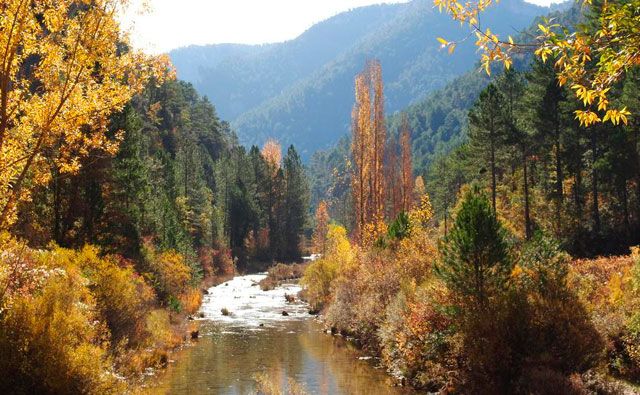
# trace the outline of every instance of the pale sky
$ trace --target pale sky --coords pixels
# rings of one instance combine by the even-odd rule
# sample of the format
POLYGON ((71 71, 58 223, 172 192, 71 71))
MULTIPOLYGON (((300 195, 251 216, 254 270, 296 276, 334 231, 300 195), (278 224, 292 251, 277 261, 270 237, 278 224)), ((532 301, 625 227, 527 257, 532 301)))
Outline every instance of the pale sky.
MULTIPOLYGON (((134 46, 155 53, 166 52, 175 48, 192 44, 240 43, 255 44, 279 42, 295 38, 314 24, 341 12, 358 7, 383 2, 374 0, 136 0, 132 3, 147 1, 152 9, 145 14, 139 14, 140 7, 135 4, 124 18, 124 25, 132 29, 131 36, 134 46)), ((539 5, 547 5, 560 0, 526 0, 539 5)), ((405 2, 402 0, 386 0, 387 3, 405 2)))

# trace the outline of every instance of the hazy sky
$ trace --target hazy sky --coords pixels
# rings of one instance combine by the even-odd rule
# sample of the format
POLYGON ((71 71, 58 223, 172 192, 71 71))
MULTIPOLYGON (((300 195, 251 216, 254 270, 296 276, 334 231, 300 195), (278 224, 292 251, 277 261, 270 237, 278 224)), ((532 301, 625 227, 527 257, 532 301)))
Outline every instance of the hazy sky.
MULTIPOLYGON (((140 7, 134 5, 125 18, 125 26, 132 27, 132 39, 135 46, 151 52, 165 52, 171 49, 192 44, 235 43, 257 44, 282 41, 294 38, 314 24, 338 13, 356 7, 383 2, 374 0, 147 0, 151 7, 151 12, 142 15, 138 12, 140 7)), ((548 5, 559 0, 526 0, 539 5, 548 5)), ((396 0, 391 0, 386 3, 403 2, 396 0)))

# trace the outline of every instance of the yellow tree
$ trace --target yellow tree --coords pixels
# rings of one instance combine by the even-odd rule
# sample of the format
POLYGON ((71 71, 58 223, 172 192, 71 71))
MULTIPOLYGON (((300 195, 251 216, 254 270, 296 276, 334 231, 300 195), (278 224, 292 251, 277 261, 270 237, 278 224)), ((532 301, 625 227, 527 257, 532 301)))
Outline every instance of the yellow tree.
POLYGON ((384 200, 385 196, 384 173, 384 157, 386 138, 386 128, 384 114, 384 93, 382 75, 382 70, 380 62, 376 60, 368 61, 366 72, 370 75, 374 99, 373 106, 373 132, 372 172, 371 209, 372 207, 371 219, 377 222, 384 221, 384 200))
POLYGON ((273 139, 269 139, 264 145, 261 152, 263 157, 269 165, 271 170, 275 173, 280 167, 282 160, 282 152, 281 145, 277 141, 273 139))
MULTIPOLYGON (((630 114, 626 107, 618 108, 610 107, 608 94, 612 86, 622 78, 630 68, 640 65, 640 31, 638 27, 640 23, 640 0, 576 0, 583 4, 583 10, 591 9, 597 15, 592 26, 580 28, 572 32, 567 28, 547 21, 538 25, 539 34, 534 41, 527 43, 517 43, 510 37, 502 39, 480 24, 479 14, 498 0, 475 0, 471 1, 449 0, 434 0, 434 4, 449 14, 457 21, 468 24, 477 37, 476 45, 480 48, 483 66, 488 74, 493 62, 503 63, 506 68, 511 67, 513 51, 532 50, 545 62, 553 58, 560 85, 568 84, 585 107, 576 111, 576 117, 584 127, 597 123, 610 121, 614 124, 627 123, 627 118, 630 114)), ((457 42, 438 38, 442 46, 453 52, 457 42)))
POLYGON ((33 185, 46 183, 50 177, 50 169, 45 163, 45 157, 53 161, 60 173, 72 173, 78 171, 81 159, 97 148, 113 154, 117 149, 119 139, 111 140, 106 135, 109 116, 120 109, 154 77, 160 80, 168 75, 169 65, 166 57, 151 58, 130 49, 126 35, 121 31, 116 17, 127 5, 127 0, 3 0, 0 10, 0 228, 6 227, 14 221, 17 202, 28 199, 33 185))
POLYGON ((402 182, 401 167, 399 164, 398 145, 394 138, 390 138, 386 147, 387 152, 385 158, 385 183, 387 195, 387 201, 390 207, 388 207, 387 212, 390 218, 395 218, 399 213, 403 211, 402 182))

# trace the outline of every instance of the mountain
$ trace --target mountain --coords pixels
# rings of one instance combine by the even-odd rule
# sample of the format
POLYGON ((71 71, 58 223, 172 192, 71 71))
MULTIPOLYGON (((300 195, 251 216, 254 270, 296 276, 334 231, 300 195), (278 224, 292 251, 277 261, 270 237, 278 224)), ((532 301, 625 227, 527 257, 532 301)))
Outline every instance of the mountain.
MULTIPOLYGON (((258 46, 218 45, 183 48, 170 53, 180 77, 193 83, 196 88, 214 102, 221 117, 230 121, 243 144, 260 144, 270 137, 275 137, 284 145, 295 143, 307 158, 317 149, 329 147, 349 130, 351 109, 353 104, 353 80, 368 58, 377 58, 382 62, 386 94, 386 110, 390 114, 419 101, 473 67, 477 59, 473 38, 461 42, 452 56, 441 50, 435 37, 441 36, 450 39, 465 39, 470 32, 433 7, 432 0, 415 0, 408 3, 363 7, 340 14, 314 26, 294 40, 276 44, 258 46)), ((482 22, 496 33, 516 35, 518 31, 528 26, 536 16, 546 13, 549 9, 533 5, 520 0, 504 0, 483 15, 482 22)))
MULTIPOLYGON (((468 112, 481 92, 491 80, 484 72, 477 72, 476 67, 449 82, 442 88, 430 93, 423 99, 402 110, 407 115, 412 133, 412 139, 414 166, 418 172, 425 172, 433 160, 439 155, 445 154, 461 144, 466 138, 468 112)), ((570 28, 583 22, 583 13, 579 4, 563 3, 554 5, 545 17, 570 28)), ((532 60, 532 53, 514 54, 514 61, 513 68, 520 71, 528 71, 532 60)), ((513 35, 516 42, 525 42, 527 38, 537 35, 537 24, 541 22, 538 18, 518 36, 513 35)), ((396 132, 400 127, 402 115, 397 112, 387 118, 388 129, 392 132, 396 132)), ((501 65, 495 65, 491 77, 499 76, 503 70, 501 65)))

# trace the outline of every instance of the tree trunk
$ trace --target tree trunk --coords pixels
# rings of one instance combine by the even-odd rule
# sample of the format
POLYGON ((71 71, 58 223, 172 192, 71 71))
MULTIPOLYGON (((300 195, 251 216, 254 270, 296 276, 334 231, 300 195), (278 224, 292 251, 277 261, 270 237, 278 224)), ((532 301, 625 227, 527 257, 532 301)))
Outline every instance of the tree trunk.
POLYGON ((52 171, 54 172, 53 179, 53 238, 57 244, 61 245, 61 195, 60 176, 56 169, 52 171))
POLYGON ((592 195, 593 200, 592 205, 592 209, 594 232, 599 233, 600 231, 601 223, 599 209, 598 184, 598 176, 596 167, 597 155, 597 132, 594 127, 591 134, 592 162, 592 195))
POLYGON ((621 186, 622 197, 623 203, 624 223, 625 229, 627 233, 630 231, 630 225, 629 214, 628 201, 627 180, 625 179, 621 186))
POLYGON ((556 158, 555 164, 556 170, 556 226, 557 232, 560 232, 561 226, 561 212, 563 204, 564 197, 563 188, 564 177, 562 169, 561 155, 560 132, 559 122, 556 118, 555 142, 556 158))
POLYGON ((493 136, 491 139, 491 165, 492 187, 492 204, 494 215, 498 214, 497 213, 497 206, 496 202, 497 198, 497 193, 496 189, 497 189, 496 175, 495 152, 495 144, 493 136))
POLYGON ((525 236, 528 241, 531 238, 532 234, 530 215, 529 191, 528 168, 527 161, 526 146, 523 144, 521 148, 522 152, 523 167, 524 205, 525 236))

